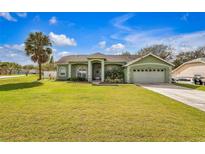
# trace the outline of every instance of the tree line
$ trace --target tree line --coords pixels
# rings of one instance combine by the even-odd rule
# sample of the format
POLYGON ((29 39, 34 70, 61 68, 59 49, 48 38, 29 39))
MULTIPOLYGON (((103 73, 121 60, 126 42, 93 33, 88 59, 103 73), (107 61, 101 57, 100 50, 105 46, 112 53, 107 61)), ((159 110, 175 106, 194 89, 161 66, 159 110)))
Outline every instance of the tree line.
MULTIPOLYGON (((38 66, 30 64, 31 65, 21 65, 17 63, 11 62, 0 62, 0 75, 4 75, 19 74, 29 74, 31 70, 38 70, 38 66)), ((56 69, 56 67, 54 63, 46 63, 42 65, 42 71, 52 71, 56 69)))

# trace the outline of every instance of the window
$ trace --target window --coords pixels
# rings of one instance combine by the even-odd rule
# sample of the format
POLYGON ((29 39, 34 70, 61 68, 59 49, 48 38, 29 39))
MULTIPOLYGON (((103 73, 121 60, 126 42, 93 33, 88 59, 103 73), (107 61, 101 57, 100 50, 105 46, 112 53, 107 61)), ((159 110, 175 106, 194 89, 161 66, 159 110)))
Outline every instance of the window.
POLYGON ((147 68, 146 70, 145 68, 145 72, 148 72, 147 68))
POLYGON ((165 70, 161 69, 161 73, 162 72, 165 70))
POLYGON ((135 68, 133 71, 136 72, 135 68))
POLYGON ((137 71, 140 72, 139 68, 137 71))
POLYGON ((62 76, 66 76, 66 67, 64 66, 60 66, 59 69, 59 75, 62 76))
POLYGON ((77 77, 86 78, 86 75, 87 73, 85 69, 80 69, 78 70, 77 71, 77 76, 76 74, 77 77))

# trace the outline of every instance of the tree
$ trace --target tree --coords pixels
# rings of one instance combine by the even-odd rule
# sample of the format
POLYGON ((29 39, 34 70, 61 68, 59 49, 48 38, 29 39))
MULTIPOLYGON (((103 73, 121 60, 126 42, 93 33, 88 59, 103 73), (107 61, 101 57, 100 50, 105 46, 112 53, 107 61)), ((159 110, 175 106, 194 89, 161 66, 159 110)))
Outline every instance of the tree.
POLYGON ((18 64, 15 64, 15 69, 17 72, 19 74, 22 68, 22 66, 18 64))
POLYGON ((8 62, 0 62, 0 74, 7 74, 8 70, 8 66, 7 68, 8 65, 8 62))
POLYGON ((132 54, 128 51, 124 51, 126 52, 122 52, 121 55, 130 56, 132 54))
POLYGON ((35 69, 35 66, 33 65, 25 65, 22 67, 24 70, 26 75, 28 75, 30 70, 35 69))
POLYGON ((19 73, 21 69, 21 65, 18 64, 13 62, 0 62, 0 74, 6 74, 19 73))
POLYGON ((205 57, 205 47, 201 47, 199 48, 194 51, 185 52, 181 52, 178 54, 176 56, 175 60, 173 62, 175 66, 175 68, 188 61, 199 58, 205 57))
POLYGON ((39 79, 37 80, 41 80, 42 70, 42 64, 48 62, 50 60, 52 52, 52 47, 51 49, 52 44, 48 36, 45 35, 41 32, 33 32, 35 33, 30 33, 28 37, 25 42, 25 50, 27 55, 31 57, 31 59, 33 62, 38 64, 39 70, 39 79))
POLYGON ((141 49, 137 54, 139 56, 144 56, 150 53, 152 53, 158 56, 163 59, 167 60, 171 60, 173 58, 173 54, 172 50, 169 46, 161 44, 155 44, 157 45, 152 45, 152 46, 141 49))

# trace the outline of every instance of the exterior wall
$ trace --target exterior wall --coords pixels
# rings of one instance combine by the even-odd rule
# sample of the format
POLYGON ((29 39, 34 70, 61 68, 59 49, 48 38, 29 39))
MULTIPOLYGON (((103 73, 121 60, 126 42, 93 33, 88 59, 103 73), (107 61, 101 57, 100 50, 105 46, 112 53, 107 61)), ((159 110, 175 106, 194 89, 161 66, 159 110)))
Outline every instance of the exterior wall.
POLYGON ((124 68, 124 82, 127 83, 128 83, 127 74, 127 68, 124 68))
POLYGON ((157 57, 150 56, 148 56, 143 59, 137 62, 138 64, 141 63, 155 63, 160 64, 169 65, 167 63, 161 60, 156 58, 157 57))
POLYGON ((196 75, 200 75, 204 77, 205 77, 205 64, 201 63, 189 63, 191 64, 186 64, 177 70, 172 72, 172 76, 175 78, 193 78, 195 74, 196 75))
POLYGON ((68 64, 58 64, 57 67, 57 79, 60 80, 67 80, 68 78, 68 64), (61 68, 65 69, 65 75, 61 75, 60 69, 63 69, 61 68))
POLYGON ((105 71, 114 69, 118 69, 122 68, 122 66, 117 64, 105 64, 105 71))

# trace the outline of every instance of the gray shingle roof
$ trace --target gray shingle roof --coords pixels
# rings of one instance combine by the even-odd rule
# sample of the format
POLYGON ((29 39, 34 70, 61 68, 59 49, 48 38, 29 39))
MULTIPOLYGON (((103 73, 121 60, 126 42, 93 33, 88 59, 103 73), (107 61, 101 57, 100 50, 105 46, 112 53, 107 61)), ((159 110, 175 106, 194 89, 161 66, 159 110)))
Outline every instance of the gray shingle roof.
POLYGON ((128 62, 133 60, 137 58, 139 58, 135 55, 106 55, 99 53, 94 53, 96 54, 86 55, 73 55, 65 56, 61 58, 57 61, 57 63, 61 63, 76 62, 85 62, 89 60, 87 59, 94 58, 104 58, 106 61, 111 62, 128 62))

